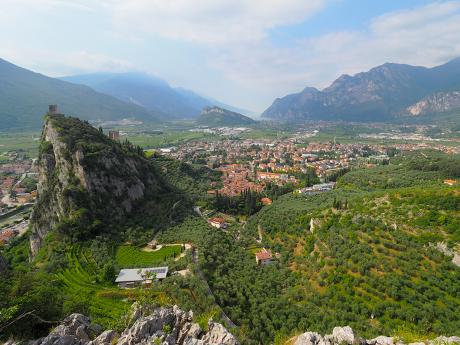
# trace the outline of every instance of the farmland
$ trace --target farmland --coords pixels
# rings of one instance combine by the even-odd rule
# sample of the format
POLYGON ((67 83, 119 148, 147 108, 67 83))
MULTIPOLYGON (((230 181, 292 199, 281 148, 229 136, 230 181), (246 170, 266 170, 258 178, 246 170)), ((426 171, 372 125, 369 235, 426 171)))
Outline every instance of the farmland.
POLYGON ((73 309, 78 305, 83 304, 95 322, 107 327, 116 327, 117 323, 127 310, 130 304, 126 299, 133 299, 136 291, 121 290, 109 284, 99 281, 97 273, 97 266, 87 251, 75 245, 67 254, 68 263, 68 267, 59 271, 56 275, 62 283, 65 292, 69 297, 65 302, 64 308, 73 309))
POLYGON ((177 245, 165 246, 160 249, 156 251, 151 252, 143 251, 136 247, 129 245, 123 245, 118 248, 116 255, 116 261, 120 268, 147 267, 160 264, 164 262, 169 258, 172 258, 177 256, 181 253, 182 247, 181 245, 177 245))

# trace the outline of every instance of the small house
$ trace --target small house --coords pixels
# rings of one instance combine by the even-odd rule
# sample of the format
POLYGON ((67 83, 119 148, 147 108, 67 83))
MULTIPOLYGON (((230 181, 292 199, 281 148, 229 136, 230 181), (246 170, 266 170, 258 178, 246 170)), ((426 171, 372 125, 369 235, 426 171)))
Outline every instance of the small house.
POLYGON ((256 258, 256 261, 258 265, 266 265, 272 262, 272 255, 271 251, 264 248, 263 249, 255 254, 256 258))
POLYGON ((168 272, 168 267, 153 267, 151 268, 144 268, 124 269, 120 270, 119 274, 115 281, 119 286, 121 288, 131 288, 136 287, 140 285, 151 285, 155 281, 160 281, 166 277, 168 272))
POLYGON ((209 223, 210 225, 219 229, 225 229, 227 226, 227 222, 226 224, 225 219, 216 217, 214 218, 209 219, 209 223))

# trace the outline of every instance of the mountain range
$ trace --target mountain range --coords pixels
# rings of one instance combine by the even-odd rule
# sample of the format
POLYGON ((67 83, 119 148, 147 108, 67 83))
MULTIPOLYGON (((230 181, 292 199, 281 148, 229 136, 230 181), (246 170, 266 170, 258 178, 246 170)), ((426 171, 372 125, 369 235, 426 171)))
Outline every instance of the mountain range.
POLYGON ((401 64, 389 63, 373 68, 367 72, 359 73, 353 76, 343 74, 328 87, 322 90, 311 87, 307 87, 300 92, 276 99, 270 107, 262 114, 262 118, 291 121, 318 120, 341 121, 388 122, 396 120, 409 120, 416 116, 432 115, 432 121, 436 118, 435 114, 452 111, 460 109, 460 57, 437 67, 430 68, 401 64))
POLYGON ((118 121, 124 119, 131 119, 146 122, 160 122, 172 119, 197 118, 204 107, 217 105, 234 110, 241 111, 218 101, 201 96, 190 90, 182 88, 173 88, 166 82, 148 74, 135 72, 125 73, 98 73, 57 78, 52 78, 17 66, 0 58, 0 130, 19 128, 39 128, 42 124, 42 114, 49 104, 58 104, 60 111, 86 120, 99 121, 118 121))
POLYGON ((61 80, 77 84, 86 85, 97 91, 111 96, 128 103, 134 104, 155 112, 165 114, 168 119, 193 119, 200 115, 202 109, 209 106, 220 106, 238 111, 240 110, 215 100, 204 97, 190 90, 179 87, 175 88, 171 86, 165 81, 149 74, 138 72, 129 72, 125 73, 99 73, 70 76, 61 78, 61 80))
POLYGON ((64 112, 88 120, 120 120, 126 118, 133 118, 144 121, 158 121, 162 114, 131 103, 127 103, 105 94, 95 91, 88 86, 78 85, 33 72, 0 59, 0 130, 18 128, 40 128, 43 122, 42 115, 49 104, 58 104, 60 109, 64 112))

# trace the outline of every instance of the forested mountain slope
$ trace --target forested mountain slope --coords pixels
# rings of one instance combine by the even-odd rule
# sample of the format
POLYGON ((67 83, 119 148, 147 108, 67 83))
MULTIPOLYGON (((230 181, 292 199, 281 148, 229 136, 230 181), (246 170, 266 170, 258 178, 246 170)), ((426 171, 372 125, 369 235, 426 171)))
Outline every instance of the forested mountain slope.
POLYGON ((73 84, 65 81, 45 76, 14 65, 0 58, 0 129, 9 129, 40 128, 43 122, 42 109, 46 109, 49 104, 58 104, 63 112, 88 120, 108 120, 135 119, 143 121, 158 121, 158 114, 134 104, 129 104, 107 95, 97 92, 86 86, 73 84))

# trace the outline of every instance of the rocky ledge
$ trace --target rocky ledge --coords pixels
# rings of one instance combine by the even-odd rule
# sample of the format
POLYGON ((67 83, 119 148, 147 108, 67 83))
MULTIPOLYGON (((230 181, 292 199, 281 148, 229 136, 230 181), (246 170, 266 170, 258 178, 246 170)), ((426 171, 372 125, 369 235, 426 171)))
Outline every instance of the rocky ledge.
MULTIPOLYGON (((73 314, 64 319, 48 336, 27 343, 27 345, 139 345, 239 345, 237 339, 221 325, 210 320, 207 331, 203 330, 197 323, 192 322, 193 313, 183 311, 176 306, 166 308, 157 308, 147 316, 143 316, 143 312, 138 309, 133 310, 130 322, 132 326, 128 327, 120 334, 112 330, 102 331, 101 327, 91 323, 89 318, 81 314, 73 314)), ((4 345, 14 345, 18 343, 10 340, 4 345)))
MULTIPOLYGON (((203 330, 197 323, 192 322, 193 312, 184 312, 178 306, 157 308, 152 310, 140 308, 134 304, 127 322, 131 325, 120 334, 113 330, 103 331, 101 327, 91 323, 89 318, 81 314, 73 314, 64 319, 48 336, 33 341, 25 342, 8 341, 3 345, 136 345, 239 345, 237 339, 220 324, 209 320, 207 330, 203 330)), ((290 340, 289 344, 300 345, 405 345, 399 339, 385 336, 381 336, 368 340, 356 336, 350 326, 334 328, 332 334, 323 336, 315 332, 306 332, 290 340)), ((416 343, 410 343, 406 345, 449 345, 460 344, 460 337, 456 336, 447 337, 442 336, 433 340, 416 343)))
MULTIPOLYGON (((373 339, 367 340, 356 336, 351 327, 348 326, 344 327, 334 327, 332 334, 323 336, 314 332, 306 332, 297 337, 294 345, 372 345, 403 345, 404 343, 397 338, 384 336, 379 336, 373 339)), ((415 343, 411 343, 407 345, 437 345, 460 344, 460 337, 455 336, 449 337, 442 336, 433 340, 425 342, 415 343)))

